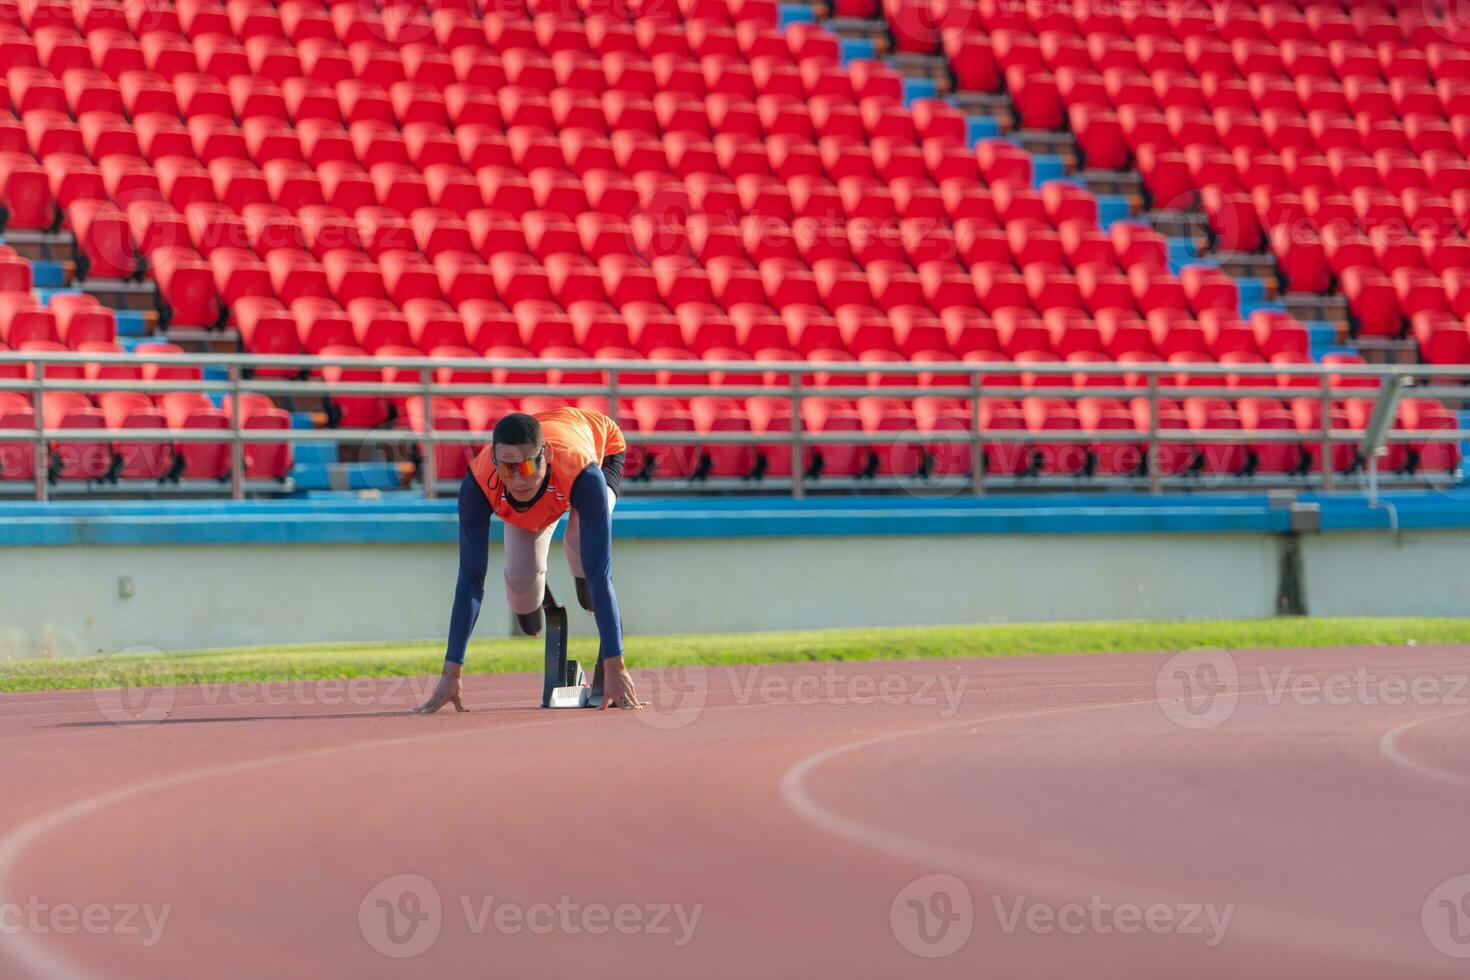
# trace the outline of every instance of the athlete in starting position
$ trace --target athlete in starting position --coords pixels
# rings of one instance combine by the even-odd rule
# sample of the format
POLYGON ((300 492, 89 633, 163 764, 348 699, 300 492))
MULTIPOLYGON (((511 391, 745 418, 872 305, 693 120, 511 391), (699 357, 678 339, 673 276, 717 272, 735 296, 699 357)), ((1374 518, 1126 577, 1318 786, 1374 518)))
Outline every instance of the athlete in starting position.
POLYGON ((594 687, 600 677, 605 692, 601 707, 641 708, 623 658, 621 622, 611 578, 611 514, 621 480, 626 444, 616 422, 600 413, 566 408, 532 415, 515 413, 501 419, 493 430, 491 443, 478 453, 458 492, 460 562, 443 674, 432 696, 415 711, 429 714, 450 703, 463 712, 461 677, 466 647, 481 606, 488 563, 488 535, 492 512, 504 522, 506 596, 522 630, 533 637, 542 631, 547 561, 552 534, 563 513, 571 511, 564 542, 566 559, 574 577, 579 604, 594 614, 601 640, 594 687))

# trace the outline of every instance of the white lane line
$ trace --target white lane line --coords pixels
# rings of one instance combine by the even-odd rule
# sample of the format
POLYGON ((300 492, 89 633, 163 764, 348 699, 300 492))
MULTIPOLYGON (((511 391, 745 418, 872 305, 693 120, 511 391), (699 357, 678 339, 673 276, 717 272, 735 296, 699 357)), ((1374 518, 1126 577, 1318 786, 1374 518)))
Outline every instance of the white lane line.
MULTIPOLYGON (((0 907, 10 901, 10 877, 23 854, 39 841, 75 821, 119 804, 164 790, 217 777, 234 775, 283 764, 327 758, 340 754, 455 738, 461 739, 562 723, 548 720, 495 726, 469 730, 461 729, 372 741, 279 755, 230 764, 199 768, 87 797, 29 820, 0 839, 0 907)), ((0 959, 7 956, 29 973, 42 980, 92 980, 96 975, 69 961, 59 953, 48 949, 29 933, 22 931, 0 942, 0 959)))
MULTIPOLYGON (((1157 698, 1138 701, 1102 703, 996 716, 887 733, 840 745, 811 755, 790 766, 779 779, 779 796, 799 819, 864 849, 907 861, 920 868, 965 875, 1024 894, 1041 890, 1076 896, 1103 895, 1122 900, 1117 880, 1071 875, 1059 882, 1066 869, 1024 863, 1013 858, 978 853, 935 843, 846 816, 814 799, 805 782, 811 774, 831 761, 882 744, 1001 721, 1020 720, 1094 710, 1158 704, 1157 698)), ((1346 924, 1342 920, 1293 909, 1251 904, 1249 918, 1232 920, 1231 931, 1249 931, 1254 938, 1299 951, 1352 957, 1402 969, 1408 965, 1420 970, 1445 966, 1443 958, 1435 956, 1426 942, 1423 950, 1404 949, 1405 936, 1360 923, 1346 924)), ((1140 896, 1133 888, 1142 905, 1171 900, 1165 889, 1153 889, 1140 896)), ((1200 902, 1200 895, 1175 896, 1181 901, 1200 902)), ((1241 692, 1241 697, 1269 693, 1264 691, 1241 692)))
POLYGON ((1405 769, 1444 783, 1461 786, 1470 785, 1470 774, 1446 769, 1410 757, 1399 746, 1399 740, 1406 733, 1424 725, 1467 715, 1470 711, 1461 711, 1446 715, 1420 719, 1402 724, 1385 732, 1378 742, 1378 751, 1383 758, 1405 769))

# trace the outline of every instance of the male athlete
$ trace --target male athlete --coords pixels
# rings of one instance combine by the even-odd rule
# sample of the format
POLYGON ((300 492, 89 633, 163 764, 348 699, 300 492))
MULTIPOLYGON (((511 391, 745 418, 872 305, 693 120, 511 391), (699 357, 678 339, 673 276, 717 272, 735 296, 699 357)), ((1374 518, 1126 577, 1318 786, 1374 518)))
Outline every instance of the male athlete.
POLYGON ((562 515, 571 510, 564 541, 566 558, 575 580, 579 604, 593 612, 601 638, 597 673, 602 679, 604 696, 600 707, 642 708, 624 662, 620 616, 611 579, 611 514, 622 475, 626 444, 616 422, 600 413, 569 408, 534 414, 512 413, 495 425, 491 442, 475 457, 459 491, 460 565, 442 677, 433 694, 415 713, 431 714, 450 703, 463 712, 461 677, 466 647, 480 609, 488 563, 488 535, 492 512, 504 521, 505 583, 508 602, 523 632, 533 636, 541 632, 548 552, 553 532, 562 515))

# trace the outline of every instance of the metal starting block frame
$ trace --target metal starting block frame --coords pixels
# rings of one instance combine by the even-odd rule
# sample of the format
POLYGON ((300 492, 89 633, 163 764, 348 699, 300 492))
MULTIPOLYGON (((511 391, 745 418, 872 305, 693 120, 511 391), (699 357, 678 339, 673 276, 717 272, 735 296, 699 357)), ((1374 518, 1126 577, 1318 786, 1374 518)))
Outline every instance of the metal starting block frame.
POLYGON ((546 629, 543 691, 541 708, 576 708, 601 706, 602 689, 589 686, 585 673, 578 661, 567 659, 568 631, 568 619, 565 607, 558 604, 547 587, 542 606, 546 629))

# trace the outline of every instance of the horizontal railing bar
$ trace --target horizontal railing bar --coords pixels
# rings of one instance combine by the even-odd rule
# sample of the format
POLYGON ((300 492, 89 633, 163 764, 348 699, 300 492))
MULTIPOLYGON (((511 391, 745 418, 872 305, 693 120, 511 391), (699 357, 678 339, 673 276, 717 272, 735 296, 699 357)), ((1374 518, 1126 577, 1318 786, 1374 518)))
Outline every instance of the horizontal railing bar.
MULTIPOLYGON (((242 393, 289 396, 324 395, 402 399, 422 396, 426 386, 407 381, 383 382, 357 381, 332 382, 249 379, 239 383, 242 393)), ((607 397, 608 385, 490 384, 435 383, 427 386, 430 396, 455 399, 474 397, 544 397, 560 398, 607 397)), ((119 379, 46 379, 45 391, 87 393, 130 392, 157 395, 179 392, 229 392, 233 387, 229 381, 146 381, 119 379)), ((741 398, 760 397, 790 399, 792 390, 786 386, 700 384, 672 385, 619 385, 617 389, 620 400, 641 397, 694 398, 704 396, 741 398)), ((982 398, 1055 398, 1069 400, 1094 397, 1118 400, 1148 399, 1147 388, 1131 386, 1071 385, 1026 386, 985 384, 981 390, 982 398)), ((905 386, 882 384, 803 388, 803 398, 950 398, 967 402, 974 389, 963 385, 905 386)), ((1286 402, 1302 398, 1320 400, 1322 389, 1297 386, 1158 386, 1159 397, 1177 401, 1199 397, 1238 400, 1255 397, 1286 402)), ((1351 386, 1327 388, 1328 396, 1340 401, 1356 398, 1374 400, 1377 390, 1351 386)), ((41 386, 35 380, 0 379, 0 391, 32 392, 41 386)), ((1470 400, 1470 390, 1438 397, 1470 400)), ((1416 388, 1415 396, 1426 397, 1430 391, 1416 388)))
POLYGON ((695 373, 813 372, 859 374, 871 372, 974 375, 1019 372, 1044 375, 1121 373, 1142 375, 1237 376, 1297 376, 1386 377, 1395 375, 1470 378, 1470 365, 1301 365, 1193 363, 1183 365, 1166 362, 862 361, 810 361, 624 360, 537 358, 530 359, 403 357, 328 357, 308 355, 275 355, 184 352, 180 354, 6 351, 0 353, 0 364, 99 364, 225 367, 236 364, 243 368, 295 367, 309 369, 322 367, 493 370, 545 370, 695 373))
MULTIPOLYGON (((483 445, 488 440, 489 432, 454 430, 428 433, 405 429, 310 429, 243 429, 240 441, 247 444, 330 443, 352 442, 402 444, 421 443, 483 445)), ((232 433, 226 429, 130 429, 47 428, 40 431, 39 437, 51 442, 169 443, 229 443, 232 433)), ((975 437, 970 429, 942 429, 930 431, 804 431, 801 436, 804 443, 873 445, 954 443, 969 444, 975 437)), ((716 445, 792 445, 793 433, 658 431, 625 431, 625 440, 634 445, 675 446, 716 445)), ((1173 444, 1210 443, 1318 443, 1322 437, 1318 430, 1160 429, 1158 440, 1173 444)), ((984 441, 1002 443, 1142 443, 1148 440, 1148 433, 1123 429, 1069 430, 980 429, 984 441)), ((1391 430, 1389 441, 1395 443, 1459 441, 1470 438, 1470 430, 1391 430)), ((38 433, 36 429, 0 429, 0 441, 34 443, 38 433)), ((1364 431, 1343 429, 1327 434, 1332 442, 1350 443, 1360 441, 1364 431)))

